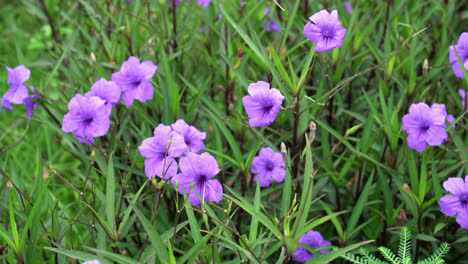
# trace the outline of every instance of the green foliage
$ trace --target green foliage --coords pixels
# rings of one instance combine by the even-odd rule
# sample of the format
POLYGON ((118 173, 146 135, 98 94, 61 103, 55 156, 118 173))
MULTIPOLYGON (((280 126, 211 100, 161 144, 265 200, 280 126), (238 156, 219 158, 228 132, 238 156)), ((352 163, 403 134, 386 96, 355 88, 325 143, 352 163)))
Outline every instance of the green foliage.
POLYGON ((385 263, 398 264, 410 264, 414 263, 421 264, 427 264, 446 263, 443 259, 447 254, 450 249, 450 245, 444 241, 434 253, 425 259, 416 262, 412 261, 411 254, 411 232, 407 227, 403 227, 400 231, 400 238, 399 242, 398 257, 388 248, 384 247, 379 247, 378 249, 383 257, 388 261, 386 262, 382 261, 375 257, 370 254, 366 249, 362 248, 359 249, 362 256, 355 255, 351 253, 347 253, 341 257, 352 263, 365 264, 381 264, 385 263))

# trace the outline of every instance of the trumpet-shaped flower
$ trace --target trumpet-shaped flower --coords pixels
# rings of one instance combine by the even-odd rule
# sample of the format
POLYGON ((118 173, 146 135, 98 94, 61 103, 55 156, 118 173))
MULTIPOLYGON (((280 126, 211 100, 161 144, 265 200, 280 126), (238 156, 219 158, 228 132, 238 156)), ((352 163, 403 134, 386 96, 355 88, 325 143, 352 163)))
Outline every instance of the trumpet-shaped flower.
POLYGON ((127 107, 130 107, 135 99, 140 101, 145 102, 153 97, 154 89, 150 81, 158 67, 150 61, 145 61, 141 62, 135 57, 132 56, 122 64, 120 71, 112 74, 112 81, 118 85, 123 93, 122 98, 127 107))
POLYGON ((3 100, 5 100, 10 103, 17 104, 22 104, 24 99, 27 97, 29 92, 27 87, 23 83, 29 79, 30 75, 30 70, 23 65, 19 65, 13 69, 6 67, 8 73, 7 82, 11 86, 3 96, 3 100))
POLYGON ((63 117, 62 131, 69 133, 73 133, 75 138, 77 138, 80 143, 94 143, 94 137, 104 136, 107 132, 110 126, 109 116, 106 111, 105 105, 105 101, 96 96, 88 97, 78 94, 76 94, 70 101, 68 105, 69 112, 63 117))
POLYGON ((456 45, 453 45, 449 47, 449 61, 452 65, 452 68, 455 75, 459 78, 463 78, 463 73, 458 60, 457 59, 456 53, 458 53, 458 55, 461 61, 461 64, 464 66, 465 70, 468 70, 468 32, 463 32, 460 36, 456 45))
MULTIPOLYGON (((322 235, 318 231, 311 230, 299 237, 299 246, 295 252, 292 256, 293 260, 303 263, 316 256, 311 253, 305 248, 301 244, 307 245, 316 249, 323 247, 329 246, 332 244, 328 241, 323 239, 322 235)), ((326 253, 330 251, 330 249, 324 249, 319 251, 321 253, 326 253)))
POLYGON ((174 158, 179 157, 186 151, 187 147, 182 136, 177 133, 172 131, 171 127, 159 124, 154 131, 154 136, 146 139, 142 143, 139 147, 140 154, 146 158, 145 163, 145 174, 150 180, 156 176, 161 178, 168 179, 177 174, 177 163, 174 158))
POLYGON ((338 12, 335 10, 333 10, 330 15, 325 9, 309 17, 310 21, 305 25, 303 33, 308 38, 313 42, 316 43, 314 50, 318 52, 327 52, 332 50, 336 48, 341 48, 342 42, 347 30, 342 27, 338 19, 338 12))
POLYGON ((251 172, 256 174, 254 181, 257 182, 259 178, 261 188, 270 186, 272 179, 277 182, 281 182, 284 180, 286 172, 284 168, 285 164, 281 153, 274 152, 271 148, 265 147, 260 150, 258 155, 253 159, 251 167, 251 172))
POLYGON ((206 134, 205 132, 201 132, 193 126, 187 124, 184 120, 180 119, 175 122, 175 123, 171 125, 173 131, 177 132, 178 133, 183 137, 184 141, 187 146, 187 152, 191 152, 198 153, 202 151, 204 147, 204 142, 202 141, 206 138, 206 134))
POLYGON ((200 155, 193 153, 188 153, 187 156, 180 158, 179 165, 181 173, 171 179, 172 184, 176 187, 181 194, 188 193, 190 202, 193 205, 199 205, 205 201, 212 201, 217 203, 222 199, 223 191, 221 183, 217 180, 212 178, 219 172, 219 168, 216 159, 208 153, 205 152, 200 155), (192 189, 189 187, 193 186, 192 189))
POLYGON ((255 127, 263 126, 267 126, 274 122, 279 111, 284 97, 278 90, 274 88, 270 89, 269 83, 261 81, 255 83, 251 83, 248 88, 249 95, 242 98, 242 102, 249 118, 249 125, 255 127))
POLYGON ((468 229, 468 175, 466 175, 464 180, 461 178, 456 178, 452 177, 447 179, 443 184, 444 189, 452 194, 445 195, 441 198, 438 203, 441 209, 441 212, 448 216, 452 216, 457 215, 456 222, 464 229, 468 229))
POLYGON ((118 104, 120 99, 121 91, 120 87, 112 81, 108 81, 104 78, 101 78, 92 85, 90 91, 85 94, 86 97, 96 96, 100 98, 105 101, 106 110, 109 115, 112 110, 112 105, 118 104))

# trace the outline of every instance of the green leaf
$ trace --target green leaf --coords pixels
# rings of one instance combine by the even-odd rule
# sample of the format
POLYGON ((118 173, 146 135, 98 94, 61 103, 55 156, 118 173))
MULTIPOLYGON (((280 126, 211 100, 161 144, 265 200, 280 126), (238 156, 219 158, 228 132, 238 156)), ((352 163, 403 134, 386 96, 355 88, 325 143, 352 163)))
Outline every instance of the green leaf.
POLYGON ((113 154, 112 152, 109 156, 109 160, 107 168, 106 191, 106 209, 107 221, 109 224, 114 233, 116 232, 115 221, 115 178, 114 174, 113 157, 112 158, 113 154))
POLYGON ((317 264, 330 263, 331 261, 336 259, 353 250, 362 246, 370 243, 374 241, 372 240, 357 243, 346 247, 333 250, 327 253, 318 255, 306 262, 306 264, 317 264))

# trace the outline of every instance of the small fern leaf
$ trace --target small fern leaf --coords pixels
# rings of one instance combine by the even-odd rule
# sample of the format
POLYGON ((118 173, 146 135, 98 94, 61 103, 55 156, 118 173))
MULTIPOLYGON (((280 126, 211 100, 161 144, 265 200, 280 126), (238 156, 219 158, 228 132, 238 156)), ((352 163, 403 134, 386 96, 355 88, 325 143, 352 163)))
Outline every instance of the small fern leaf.
POLYGON ((411 258, 411 233, 407 227, 403 227, 400 232, 400 241, 398 255, 401 261, 409 258, 411 258))
POLYGON ((418 262, 418 264, 430 264, 445 263, 445 262, 442 258, 447 254, 450 249, 450 245, 448 243, 444 242, 443 242, 436 251, 432 255, 427 258, 423 260, 418 262))
POLYGON ((404 264, 412 264, 412 261, 410 257, 403 259, 401 263, 404 264))
POLYGON ((381 253, 390 263, 395 264, 400 264, 400 263, 393 252, 389 249, 384 247, 380 247, 378 248, 381 253))
POLYGON ((387 264, 387 262, 382 261, 376 257, 372 255, 371 254, 370 252, 363 248, 360 249, 360 254, 361 254, 365 257, 368 262, 368 263, 379 264, 387 264))
POLYGON ((347 253, 341 257, 345 259, 352 263, 359 264, 374 264, 369 262, 365 259, 350 253, 347 253))

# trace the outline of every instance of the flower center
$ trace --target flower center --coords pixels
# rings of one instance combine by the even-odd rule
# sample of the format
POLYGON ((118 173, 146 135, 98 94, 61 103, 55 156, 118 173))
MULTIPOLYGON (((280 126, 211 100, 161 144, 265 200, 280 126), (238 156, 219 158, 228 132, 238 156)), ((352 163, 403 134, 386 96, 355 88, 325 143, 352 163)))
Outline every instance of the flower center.
POLYGON ((269 105, 271 104, 264 106, 263 109, 264 114, 266 114, 270 112, 273 107, 273 105, 269 105))
POLYGON ((274 167, 273 163, 270 161, 266 161, 265 164, 265 169, 269 172, 273 171, 274 167))
POLYGON ((428 125, 423 125, 425 126, 421 127, 421 129, 423 132, 427 132, 430 128, 430 126, 428 125))
POLYGON ((87 119, 83 120, 83 125, 87 127, 88 126, 93 122, 93 117, 88 117, 87 119))

